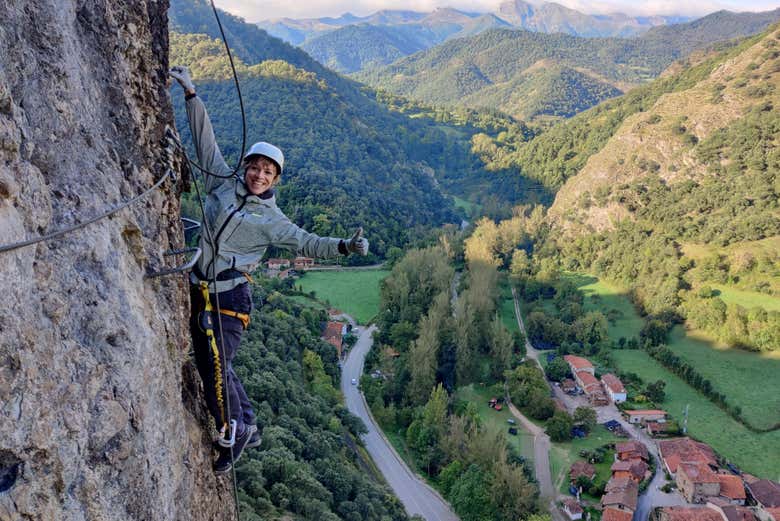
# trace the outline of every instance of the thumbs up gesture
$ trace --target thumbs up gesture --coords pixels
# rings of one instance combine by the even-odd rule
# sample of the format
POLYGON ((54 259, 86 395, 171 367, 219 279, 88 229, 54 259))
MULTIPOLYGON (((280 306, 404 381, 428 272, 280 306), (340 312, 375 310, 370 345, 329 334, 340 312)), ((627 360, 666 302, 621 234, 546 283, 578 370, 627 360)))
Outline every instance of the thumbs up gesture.
POLYGON ((350 253, 355 253, 359 254, 363 256, 367 255, 369 250, 369 244, 368 240, 362 237, 363 230, 362 227, 359 227, 348 241, 346 241, 347 249, 350 253))

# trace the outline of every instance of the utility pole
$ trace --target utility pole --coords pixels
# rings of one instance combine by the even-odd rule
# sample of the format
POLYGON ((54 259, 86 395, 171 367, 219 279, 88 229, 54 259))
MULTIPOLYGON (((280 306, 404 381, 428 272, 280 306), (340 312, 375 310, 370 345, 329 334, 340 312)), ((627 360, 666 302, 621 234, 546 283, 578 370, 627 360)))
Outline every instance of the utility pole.
POLYGON ((689 404, 686 404, 686 406, 683 412, 684 416, 683 425, 683 434, 687 434, 687 424, 688 418, 689 404))

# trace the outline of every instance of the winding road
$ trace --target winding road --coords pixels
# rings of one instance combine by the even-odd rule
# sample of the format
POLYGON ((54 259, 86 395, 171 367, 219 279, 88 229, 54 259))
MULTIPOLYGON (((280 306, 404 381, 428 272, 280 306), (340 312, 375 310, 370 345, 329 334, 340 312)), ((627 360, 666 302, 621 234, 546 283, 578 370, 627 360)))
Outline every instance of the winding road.
POLYGON ((363 369, 364 361, 373 341, 372 335, 377 326, 360 329, 357 341, 342 364, 341 387, 348 410, 362 419, 369 432, 362 437, 365 447, 385 479, 401 501, 409 515, 419 515, 428 521, 460 521, 440 495, 417 476, 403 461, 386 438, 370 413, 364 398, 357 385, 350 383, 354 379, 359 382, 363 369))

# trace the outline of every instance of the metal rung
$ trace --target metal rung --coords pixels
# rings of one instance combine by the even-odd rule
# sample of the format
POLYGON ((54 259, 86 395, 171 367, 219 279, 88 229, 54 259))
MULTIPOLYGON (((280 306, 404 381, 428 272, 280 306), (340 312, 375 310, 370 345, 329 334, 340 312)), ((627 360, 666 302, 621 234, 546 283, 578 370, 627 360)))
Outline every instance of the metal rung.
POLYGON ((188 260, 186 264, 173 268, 156 272, 149 273, 145 275, 145 278, 153 278, 163 276, 188 270, 192 268, 202 254, 202 249, 198 247, 192 247, 190 248, 186 248, 168 251, 163 255, 167 256, 178 255, 188 253, 194 253, 190 259, 188 260))
POLYGON ((181 220, 184 224, 183 232, 187 232, 201 227, 201 223, 195 220, 183 217, 181 217, 181 220))

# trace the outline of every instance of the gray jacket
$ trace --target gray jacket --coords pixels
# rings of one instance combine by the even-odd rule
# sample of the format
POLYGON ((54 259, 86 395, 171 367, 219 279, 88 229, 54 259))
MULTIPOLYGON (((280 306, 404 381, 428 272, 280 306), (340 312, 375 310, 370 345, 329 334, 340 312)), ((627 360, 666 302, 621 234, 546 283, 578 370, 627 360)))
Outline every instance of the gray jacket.
MULTIPOLYGON (((277 206, 273 195, 265 199, 250 193, 240 177, 221 178, 206 175, 205 186, 207 194, 205 205, 205 220, 217 240, 217 254, 212 250, 205 227, 201 231, 200 246, 203 251, 197 265, 201 274, 211 281, 215 275, 231 268, 246 273, 251 273, 257 268, 268 246, 272 245, 312 257, 334 257, 338 255, 341 239, 320 237, 315 234, 307 232, 290 221, 277 206)), ((220 153, 208 115, 201 99, 195 96, 186 101, 187 113, 199 163, 206 170, 224 176, 232 172, 220 153)), ((209 282, 210 290, 220 292, 229 290, 247 280, 242 277, 233 280, 218 281, 215 289, 213 282, 209 282)), ((190 278, 195 284, 200 279, 193 273, 190 278)))

